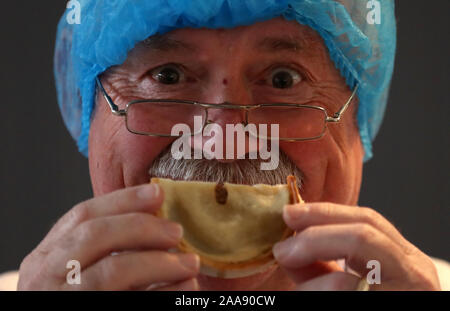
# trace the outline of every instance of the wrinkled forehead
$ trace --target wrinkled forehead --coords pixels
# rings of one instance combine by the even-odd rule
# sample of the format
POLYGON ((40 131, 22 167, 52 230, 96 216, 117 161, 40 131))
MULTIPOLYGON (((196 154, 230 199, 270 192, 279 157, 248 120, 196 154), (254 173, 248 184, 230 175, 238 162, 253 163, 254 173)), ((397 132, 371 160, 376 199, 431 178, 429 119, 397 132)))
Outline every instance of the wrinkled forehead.
POLYGON ((173 30, 168 33, 172 36, 182 36, 188 33, 197 33, 207 35, 213 35, 222 40, 225 40, 229 37, 235 37, 241 35, 251 39, 251 36, 276 35, 284 34, 289 35, 298 36, 307 39, 320 38, 320 36, 308 26, 300 24, 298 22, 291 20, 287 20, 282 17, 277 17, 264 21, 254 23, 254 24, 242 26, 238 26, 233 28, 220 28, 216 29, 208 28, 180 28, 173 30))
POLYGON ((198 58, 203 53, 210 51, 213 53, 219 49, 230 53, 238 51, 256 52, 268 54, 285 53, 295 54, 299 57, 317 55, 326 53, 326 47, 321 37, 318 33, 308 26, 302 25, 295 21, 289 21, 281 17, 276 18, 246 26, 241 26, 233 28, 221 28, 217 29, 203 28, 181 28, 170 31, 164 34, 155 34, 140 42, 129 52, 126 63, 135 58, 158 53, 168 57, 173 54, 194 55, 198 58))

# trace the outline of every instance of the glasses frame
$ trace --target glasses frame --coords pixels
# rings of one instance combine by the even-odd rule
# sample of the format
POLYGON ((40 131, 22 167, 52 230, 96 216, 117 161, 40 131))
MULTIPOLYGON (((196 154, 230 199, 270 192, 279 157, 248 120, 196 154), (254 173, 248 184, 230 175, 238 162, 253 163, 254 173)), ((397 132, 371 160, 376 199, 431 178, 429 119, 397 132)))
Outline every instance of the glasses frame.
MULTIPOLYGON (((323 112, 325 116, 325 124, 322 133, 317 136, 309 138, 277 138, 281 141, 289 141, 293 142, 300 141, 306 141, 319 139, 325 135, 328 123, 338 123, 349 106, 356 94, 359 85, 357 84, 348 100, 333 116, 329 116, 325 108, 319 106, 303 104, 279 103, 267 103, 255 105, 237 105, 226 102, 219 104, 212 104, 186 100, 168 99, 157 99, 135 100, 128 103, 125 109, 120 109, 113 101, 104 88, 99 78, 96 76, 96 82, 110 108, 113 115, 121 117, 125 117, 125 124, 128 131, 135 134, 147 136, 164 137, 179 137, 183 135, 175 136, 168 134, 141 132, 133 130, 128 127, 128 111, 129 107, 135 104, 146 102, 150 103, 155 102, 180 103, 181 104, 196 105, 205 108, 205 115, 206 117, 201 130, 202 132, 206 125, 212 123, 212 122, 208 120, 208 108, 237 109, 241 109, 245 110, 245 122, 242 123, 245 127, 248 123, 248 111, 254 109, 262 107, 288 107, 309 108, 319 110, 323 112)), ((198 134, 199 133, 191 133, 191 136, 198 134)))

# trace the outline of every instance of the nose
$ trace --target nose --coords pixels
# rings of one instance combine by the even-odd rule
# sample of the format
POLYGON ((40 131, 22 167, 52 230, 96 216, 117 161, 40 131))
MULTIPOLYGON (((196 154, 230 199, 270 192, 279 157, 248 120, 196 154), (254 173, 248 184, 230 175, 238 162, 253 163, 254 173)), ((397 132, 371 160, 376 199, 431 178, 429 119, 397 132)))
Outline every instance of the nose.
POLYGON ((256 137, 249 134, 246 124, 246 113, 245 109, 232 107, 247 105, 253 105, 251 93, 244 82, 224 76, 218 75, 215 80, 216 82, 209 85, 207 95, 202 98, 202 101, 216 105, 217 107, 211 107, 207 108, 207 118, 205 127, 202 136, 198 135, 191 138, 191 144, 194 150, 201 146, 204 157, 211 159, 215 159, 221 162, 228 162, 243 158, 248 158, 249 153, 257 153, 259 148, 256 137))

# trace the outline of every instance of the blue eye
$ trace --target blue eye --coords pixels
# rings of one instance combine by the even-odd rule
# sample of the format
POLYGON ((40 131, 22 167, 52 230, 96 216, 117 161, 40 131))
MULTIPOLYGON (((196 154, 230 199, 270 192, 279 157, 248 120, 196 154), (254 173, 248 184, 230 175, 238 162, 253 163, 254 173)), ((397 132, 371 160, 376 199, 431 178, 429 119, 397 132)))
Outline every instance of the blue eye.
POLYGON ((302 80, 302 76, 296 71, 288 68, 281 67, 276 69, 271 72, 269 79, 271 81, 267 81, 275 88, 282 89, 290 88, 302 80))
POLYGON ((180 82, 184 81, 184 75, 182 71, 177 68, 177 66, 173 65, 165 65, 157 68, 151 71, 151 75, 153 79, 163 84, 176 84, 180 82))

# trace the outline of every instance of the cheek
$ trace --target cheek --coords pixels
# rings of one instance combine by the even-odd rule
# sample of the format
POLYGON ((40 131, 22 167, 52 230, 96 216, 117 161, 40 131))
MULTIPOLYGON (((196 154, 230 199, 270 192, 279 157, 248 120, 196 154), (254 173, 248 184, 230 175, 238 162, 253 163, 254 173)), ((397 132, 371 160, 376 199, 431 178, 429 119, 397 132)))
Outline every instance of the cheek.
POLYGON ((316 202, 321 201, 333 202, 343 204, 356 204, 360 189, 362 169, 362 149, 358 133, 349 135, 343 140, 339 140, 339 137, 335 137, 329 132, 321 139, 316 141, 292 143, 283 143, 279 145, 282 149, 305 175, 303 187, 301 194, 305 201, 316 202))
POLYGON ((107 113, 110 111, 98 111, 91 125, 89 140, 89 165, 92 187, 95 196, 104 194, 122 188, 149 182, 148 170, 152 162, 162 151, 166 147, 172 142, 172 139, 143 136, 130 133, 126 128, 123 118, 119 118, 107 113))
POLYGON ((325 180, 328 161, 327 148, 322 139, 322 140, 303 142, 284 142, 280 143, 280 147, 286 154, 303 173, 304 177, 301 193, 303 199, 310 202, 319 201, 322 196, 322 191, 325 180))
POLYGON ((119 138, 120 143, 117 144, 117 150, 121 164, 124 183, 125 188, 126 187, 137 185, 149 182, 149 178, 148 171, 152 163, 159 154, 168 146, 173 142, 173 139, 169 138, 152 137, 132 134, 127 131, 124 135, 124 137, 119 138))

